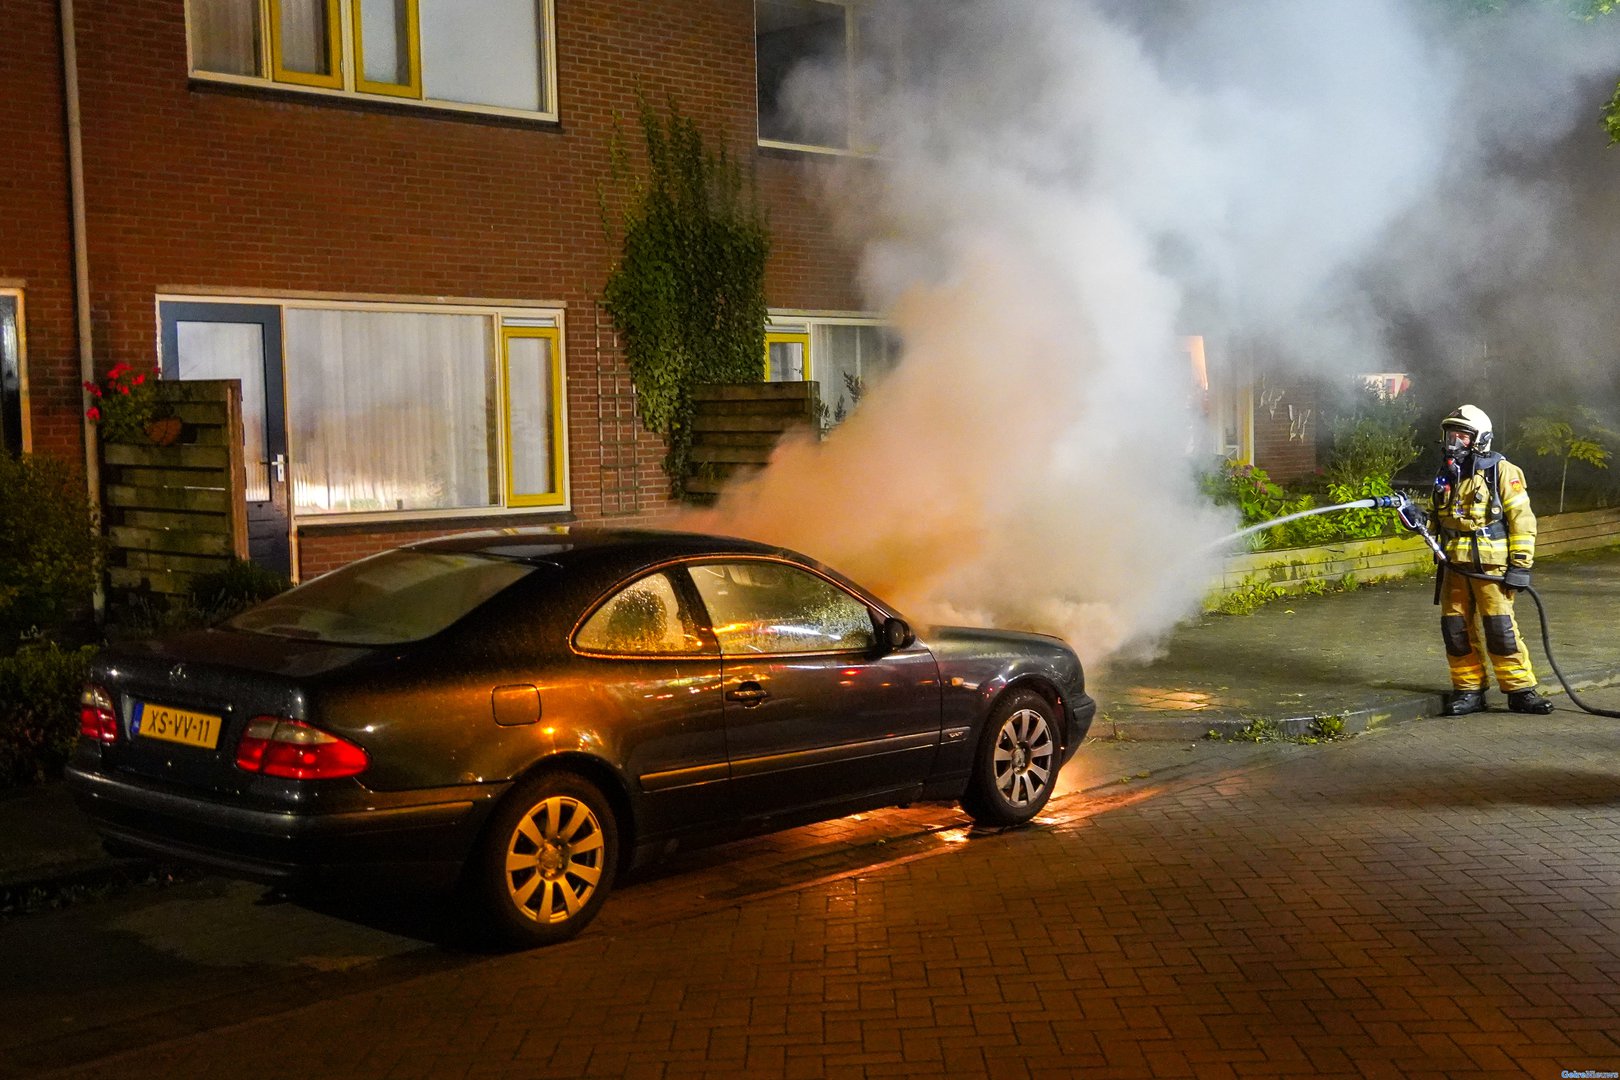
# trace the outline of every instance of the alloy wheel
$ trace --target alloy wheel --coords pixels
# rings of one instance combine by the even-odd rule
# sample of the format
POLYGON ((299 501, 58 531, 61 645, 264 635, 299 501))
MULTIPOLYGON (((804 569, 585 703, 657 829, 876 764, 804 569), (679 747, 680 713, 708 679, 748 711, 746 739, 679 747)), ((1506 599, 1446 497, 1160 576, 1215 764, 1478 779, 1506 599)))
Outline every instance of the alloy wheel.
POLYGON ((521 816, 508 839, 505 860, 505 879, 510 900, 519 913, 541 924, 557 925, 576 917, 589 902, 601 882, 605 860, 605 845, 602 824, 588 804, 568 795, 553 795, 537 802, 521 816))
POLYGON ((1027 807, 1043 797, 1052 782, 1057 746, 1046 718, 1033 708, 1020 708, 1009 715, 998 733, 994 750, 993 782, 1010 807, 1017 808, 1027 807))

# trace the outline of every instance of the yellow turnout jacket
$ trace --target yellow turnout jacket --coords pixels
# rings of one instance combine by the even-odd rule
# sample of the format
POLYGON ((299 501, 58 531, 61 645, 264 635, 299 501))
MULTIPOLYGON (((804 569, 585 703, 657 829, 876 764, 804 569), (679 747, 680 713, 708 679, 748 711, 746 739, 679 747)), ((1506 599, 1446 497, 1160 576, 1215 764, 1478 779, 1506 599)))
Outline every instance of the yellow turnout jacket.
POLYGON ((1494 463, 1481 463, 1451 491, 1449 498, 1435 507, 1441 545, 1448 558, 1462 567, 1502 568, 1510 566, 1528 569, 1533 565, 1537 528, 1521 468, 1493 453, 1494 463))

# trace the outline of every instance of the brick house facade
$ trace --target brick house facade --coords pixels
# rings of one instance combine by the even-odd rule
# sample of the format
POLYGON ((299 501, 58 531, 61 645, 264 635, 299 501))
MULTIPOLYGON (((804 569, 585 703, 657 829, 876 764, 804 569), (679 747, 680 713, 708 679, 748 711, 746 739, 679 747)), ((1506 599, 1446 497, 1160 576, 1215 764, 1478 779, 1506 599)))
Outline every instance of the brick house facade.
MULTIPOLYGON (((672 97, 712 141, 754 168, 773 237, 766 292, 772 308, 857 313, 853 262, 808 194, 826 156, 757 146, 753 6, 750 0, 568 0, 555 13, 555 120, 463 112, 212 81, 188 71, 186 6, 178 0, 78 0, 75 9, 92 337, 97 372, 122 359, 144 367, 159 354, 157 297, 363 298, 427 303, 445 297, 560 309, 566 365, 567 510, 462 514, 427 519, 297 522, 297 567, 304 577, 395 543, 468 527, 650 518, 669 510, 660 441, 627 419, 629 384, 596 303, 613 258, 599 212, 599 186, 610 180, 609 142, 617 115, 634 140, 638 90, 658 104, 672 97)), ((0 43, 0 87, 16 149, 0 165, 6 232, 0 251, 0 283, 25 299, 29 447, 83 460, 62 46, 57 0, 17 0, 0 43)))
MULTIPOLYGON (((508 497, 451 511, 292 514, 292 570, 304 578, 377 550, 423 537, 488 525, 649 520, 670 512, 661 441, 635 423, 629 380, 597 301, 615 254, 602 226, 598 192, 611 178, 610 141, 616 117, 634 119, 639 92, 655 103, 673 98, 710 139, 753 169, 772 233, 766 297, 772 310, 871 318, 855 289, 855 255, 841 245, 812 194, 833 157, 760 141, 755 0, 548 0, 537 4, 550 90, 540 109, 472 111, 251 79, 221 79, 197 68, 195 12, 234 7, 268 17, 293 5, 256 0, 86 0, 73 2, 91 357, 97 374, 118 361, 154 365, 165 347, 164 303, 366 306, 425 312, 476 309, 499 327, 549 312, 560 360, 566 455, 556 498, 543 507, 508 497)), ((10 296, 24 326, 24 449, 85 461, 69 148, 68 97, 60 0, 12 0, 0 44, 0 96, 14 150, 0 161, 0 301, 10 296)), ((1271 442, 1276 418, 1255 407, 1254 449, 1288 459, 1309 440, 1271 442)), ((789 326, 784 346, 808 348, 811 331, 789 326)), ((358 20, 341 31, 345 61, 360 31, 358 20)), ((349 0, 324 7, 347 18, 362 8, 349 0)))

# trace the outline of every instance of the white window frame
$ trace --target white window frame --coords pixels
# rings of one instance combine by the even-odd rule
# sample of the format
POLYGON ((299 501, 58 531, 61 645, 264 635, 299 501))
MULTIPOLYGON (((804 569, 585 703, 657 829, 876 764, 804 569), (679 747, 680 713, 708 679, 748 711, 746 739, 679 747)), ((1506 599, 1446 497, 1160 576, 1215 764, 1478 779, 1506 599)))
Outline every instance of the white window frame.
MULTIPOLYGON (((819 367, 814 352, 815 329, 824 326, 858 326, 887 328, 892 325, 889 320, 867 314, 772 309, 767 311, 766 336, 803 336, 805 340, 805 381, 818 381, 819 367)), ((768 379, 769 353, 763 358, 768 379)))
MULTIPOLYGON (((847 326, 889 329, 893 326, 890 321, 873 315, 843 312, 767 310, 766 347, 763 359, 765 381, 771 381, 769 348, 773 340, 802 340, 804 348, 804 379, 779 381, 814 381, 820 383, 820 398, 825 411, 824 426, 828 429, 839 421, 830 419, 845 390, 842 385, 833 387, 829 395, 822 369, 827 360, 819 355, 815 347, 818 329, 833 326, 847 326)), ((855 375, 865 381, 868 372, 858 371, 855 375)))
MULTIPOLYGON (((334 0, 339 33, 334 42, 337 71, 334 75, 310 80, 293 75, 279 79, 275 77, 276 66, 272 54, 273 21, 270 0, 257 0, 260 11, 260 30, 257 43, 259 69, 267 75, 249 76, 198 69, 192 41, 191 1, 187 0, 187 69, 194 80, 271 89, 321 97, 367 100, 424 109, 517 117, 545 121, 559 120, 556 61, 555 0, 536 0, 541 33, 540 52, 544 69, 542 109, 535 111, 411 96, 397 88, 368 83, 359 69, 359 45, 356 27, 359 15, 356 0, 334 0)), ((414 79, 420 85, 423 75, 417 68, 414 79)), ((418 29, 413 24, 410 33, 414 40, 418 29)))
MULTIPOLYGON (((829 5, 844 8, 845 14, 844 74, 847 109, 844 125, 849 146, 837 147, 764 138, 758 133, 759 117, 756 110, 756 139, 760 147, 836 156, 871 157, 874 151, 871 147, 858 145, 859 139, 858 122, 863 106, 860 96, 859 62, 861 54, 857 14, 867 4, 867 0, 815 0, 829 5)), ((756 49, 756 94, 758 86, 758 58, 756 49)), ((755 12, 756 43, 758 30, 757 2, 755 12)))
POLYGON ((21 448, 23 453, 31 453, 33 448, 32 440, 27 341, 27 321, 24 288, 0 280, 0 294, 14 300, 17 335, 17 348, 19 416, 21 448))
MULTIPOLYGON (((298 512, 296 498, 289 496, 289 513, 294 531, 299 524, 385 523, 513 516, 530 517, 538 513, 556 513, 572 511, 566 343, 566 304, 557 302, 455 300, 443 302, 407 299, 347 299, 304 295, 233 293, 159 293, 154 309, 168 302, 257 305, 277 308, 281 311, 283 350, 286 342, 286 313, 288 309, 353 311, 403 314, 474 315, 491 319, 490 340, 498 370, 497 445, 493 464, 501 502, 497 505, 397 511, 298 512), (558 490, 555 502, 512 502, 508 461, 510 412, 507 397, 507 362, 504 330, 551 329, 555 364, 556 422, 553 445, 557 455, 555 468, 558 490)), ((291 391, 298 376, 282 356, 283 399, 287 404, 287 455, 289 463, 300 460, 291 409, 291 391)))

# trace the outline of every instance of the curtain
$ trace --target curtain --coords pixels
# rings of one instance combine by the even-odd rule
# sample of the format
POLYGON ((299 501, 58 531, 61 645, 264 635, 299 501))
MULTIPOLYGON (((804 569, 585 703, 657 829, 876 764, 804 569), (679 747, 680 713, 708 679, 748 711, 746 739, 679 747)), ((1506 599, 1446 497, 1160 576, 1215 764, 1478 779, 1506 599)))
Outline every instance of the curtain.
POLYGON ((235 379, 240 380, 247 501, 262 502, 269 499, 265 424, 264 331, 258 323, 221 323, 176 321, 177 364, 180 378, 186 380, 235 379))
POLYGON ((552 434, 554 425, 552 373, 554 360, 549 339, 513 335, 507 340, 511 452, 511 491, 517 497, 553 494, 555 489, 552 434))
POLYGON ((495 369, 491 320, 486 316, 301 309, 288 308, 285 327, 296 508, 303 513, 398 511, 484 507, 497 504, 496 477, 495 369))
POLYGON ((397 85, 411 84, 407 10, 404 0, 365 0, 360 9, 365 71, 362 78, 375 83, 397 85))
POLYGON ((424 98, 539 112, 543 107, 542 91, 545 81, 538 0, 480 0, 476 17, 469 17, 465 0, 420 0, 418 9, 424 98))
POLYGON ((287 70, 312 74, 331 74, 334 70, 331 61, 332 48, 328 36, 327 4, 336 0, 280 0, 281 66, 287 70))
POLYGON ((258 26, 259 0, 192 0, 190 10, 191 42, 194 70, 253 76, 260 75, 258 51, 259 30, 258 26))

